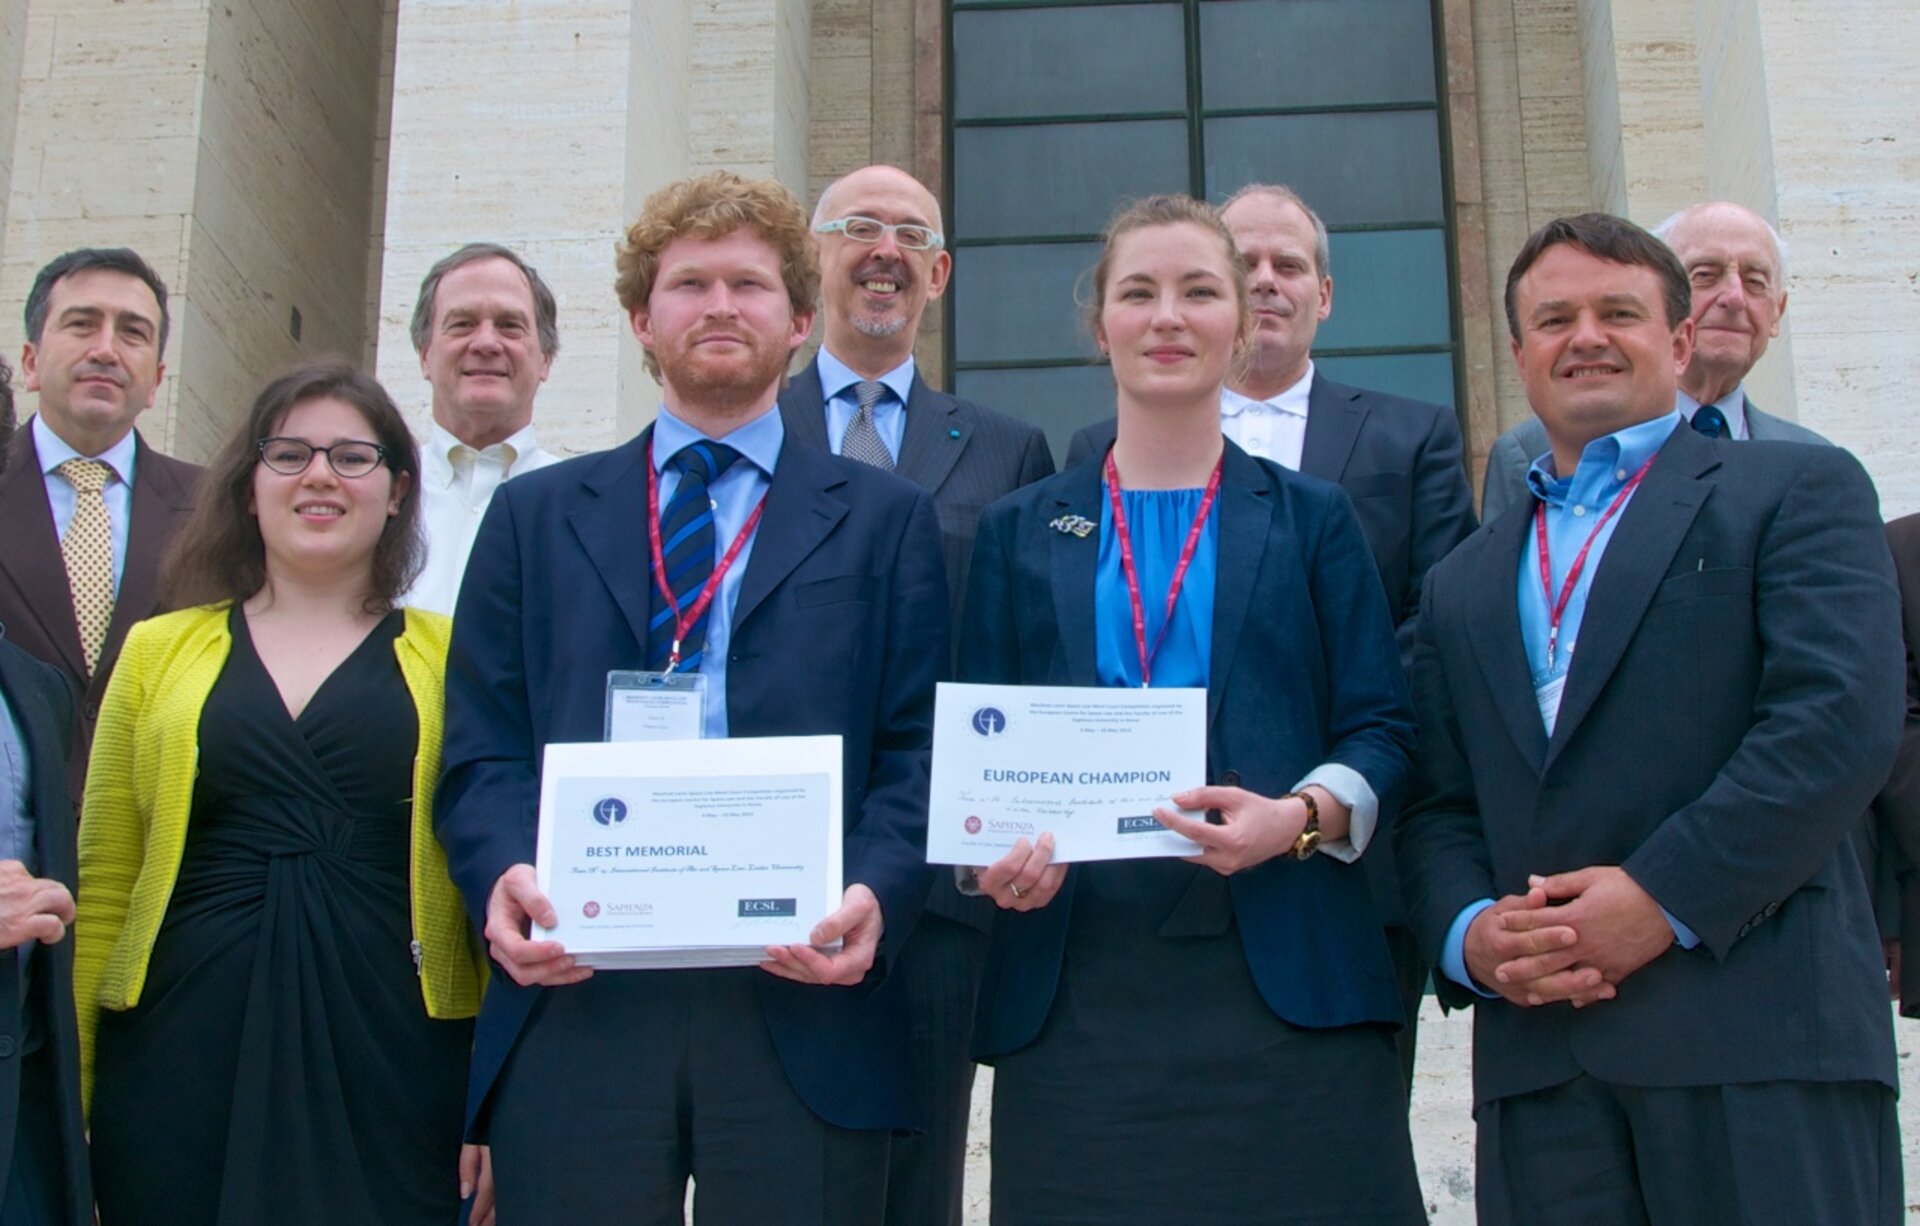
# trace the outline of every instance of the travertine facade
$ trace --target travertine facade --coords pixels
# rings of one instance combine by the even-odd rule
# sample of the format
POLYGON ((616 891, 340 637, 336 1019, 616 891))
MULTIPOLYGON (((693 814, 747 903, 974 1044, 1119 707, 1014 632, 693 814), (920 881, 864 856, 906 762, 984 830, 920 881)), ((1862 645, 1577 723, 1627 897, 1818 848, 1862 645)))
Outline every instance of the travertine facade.
MULTIPOLYGON (((564 345, 540 411, 549 445, 579 451, 624 439, 650 417, 657 397, 611 294, 612 245, 647 193, 668 179, 718 165, 777 176, 808 198, 832 177, 873 160, 904 164, 944 193, 945 0, 260 0, 241 6, 201 0, 0 0, 0 344, 16 352, 18 309, 33 268, 78 243, 128 242, 150 255, 176 288, 171 377, 146 428, 162 444, 196 456, 266 373, 297 353, 339 349, 366 357, 417 420, 428 400, 405 329, 420 274, 460 241, 483 237, 521 246, 557 288, 564 345)), ((1650 224, 1688 200, 1727 196, 1776 218, 1795 246, 1787 328, 1751 381, 1757 399, 1856 448, 1874 469, 1890 513, 1920 508, 1915 439, 1900 394, 1920 376, 1920 174, 1915 174, 1920 41, 1901 37, 1907 0, 1442 0, 1468 432, 1474 455, 1527 410, 1511 368, 1500 302, 1506 266, 1528 230, 1553 214, 1604 206, 1650 224)), ((922 325, 921 363, 936 381, 944 370, 938 310, 922 325)))

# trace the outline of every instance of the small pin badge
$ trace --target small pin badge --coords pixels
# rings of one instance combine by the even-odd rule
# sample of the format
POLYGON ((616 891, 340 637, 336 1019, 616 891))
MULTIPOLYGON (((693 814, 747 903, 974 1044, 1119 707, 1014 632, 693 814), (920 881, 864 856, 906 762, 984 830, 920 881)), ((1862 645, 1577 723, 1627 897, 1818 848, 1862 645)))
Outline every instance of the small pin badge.
POLYGON ((959 439, 961 436, 961 432, 956 428, 950 428, 948 435, 950 439, 959 439))
POLYGON ((1053 530, 1083 539, 1093 532, 1097 525, 1092 521, 1080 515, 1068 515, 1053 520, 1049 525, 1053 530))

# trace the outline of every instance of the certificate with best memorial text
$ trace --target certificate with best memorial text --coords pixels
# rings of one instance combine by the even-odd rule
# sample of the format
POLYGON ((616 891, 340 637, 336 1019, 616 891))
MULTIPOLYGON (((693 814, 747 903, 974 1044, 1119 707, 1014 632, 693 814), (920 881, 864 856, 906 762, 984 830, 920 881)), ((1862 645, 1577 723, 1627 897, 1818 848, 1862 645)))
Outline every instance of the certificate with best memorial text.
POLYGON ((1206 690, 1198 688, 1139 689, 989 685, 942 683, 937 692, 927 855, 931 863, 984 866, 1000 858, 1019 840, 1054 834, 1054 862, 1067 862, 1195 855, 1199 846, 1167 830, 1152 815, 1156 808, 1172 808, 1172 794, 1205 784, 1206 690))
POLYGON ((558 912, 552 929, 535 928, 537 938, 558 940, 584 965, 605 968, 751 965, 765 959, 765 946, 806 942, 813 925, 840 905, 842 892, 842 748, 839 736, 548 745, 543 762, 536 868, 538 884, 558 912))

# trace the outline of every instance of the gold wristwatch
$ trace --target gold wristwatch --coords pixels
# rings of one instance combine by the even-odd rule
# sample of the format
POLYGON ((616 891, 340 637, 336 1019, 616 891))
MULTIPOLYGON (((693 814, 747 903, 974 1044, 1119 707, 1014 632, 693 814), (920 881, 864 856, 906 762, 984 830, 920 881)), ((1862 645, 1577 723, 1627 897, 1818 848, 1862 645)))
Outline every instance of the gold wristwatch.
POLYGON ((1307 816, 1304 827, 1291 846, 1290 851, 1295 859, 1303 861, 1311 857, 1319 846, 1322 840, 1317 802, 1314 797, 1305 792, 1290 792, 1279 799, 1298 799, 1306 806, 1307 816))

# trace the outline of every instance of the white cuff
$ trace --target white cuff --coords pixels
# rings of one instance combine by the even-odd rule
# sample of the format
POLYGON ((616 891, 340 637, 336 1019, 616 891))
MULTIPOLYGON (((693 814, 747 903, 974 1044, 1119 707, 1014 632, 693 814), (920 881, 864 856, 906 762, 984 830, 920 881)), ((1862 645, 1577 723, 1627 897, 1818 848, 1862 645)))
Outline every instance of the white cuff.
POLYGON ((1316 768, 1293 786, 1296 793, 1310 785, 1318 784, 1350 810, 1349 832, 1345 839, 1324 838, 1317 850, 1349 864, 1357 860, 1370 842, 1377 825, 1379 808, 1378 797, 1366 779, 1354 769, 1338 763, 1326 763, 1316 768))

